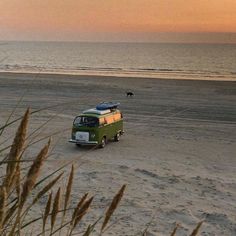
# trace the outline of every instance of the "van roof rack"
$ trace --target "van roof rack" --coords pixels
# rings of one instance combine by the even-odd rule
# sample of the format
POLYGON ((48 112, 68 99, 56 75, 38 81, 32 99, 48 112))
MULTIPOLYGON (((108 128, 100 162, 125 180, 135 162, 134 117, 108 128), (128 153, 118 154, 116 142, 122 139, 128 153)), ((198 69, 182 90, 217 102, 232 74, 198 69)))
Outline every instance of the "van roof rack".
POLYGON ((121 104, 118 102, 101 102, 103 103, 99 103, 96 107, 97 110, 105 110, 109 109, 113 110, 118 108, 117 107, 121 104))

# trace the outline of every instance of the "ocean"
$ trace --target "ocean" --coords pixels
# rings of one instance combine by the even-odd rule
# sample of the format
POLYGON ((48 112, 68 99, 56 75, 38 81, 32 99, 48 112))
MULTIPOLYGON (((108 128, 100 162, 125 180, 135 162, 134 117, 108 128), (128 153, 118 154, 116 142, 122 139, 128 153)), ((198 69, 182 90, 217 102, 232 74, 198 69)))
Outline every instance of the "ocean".
POLYGON ((151 77, 162 78, 205 79, 214 80, 236 80, 236 45, 232 44, 180 44, 148 43, 99 43, 77 42, 2 42, 0 44, 0 71, 9 72, 61 73, 68 74, 83 74, 102 75, 125 76, 151 77))

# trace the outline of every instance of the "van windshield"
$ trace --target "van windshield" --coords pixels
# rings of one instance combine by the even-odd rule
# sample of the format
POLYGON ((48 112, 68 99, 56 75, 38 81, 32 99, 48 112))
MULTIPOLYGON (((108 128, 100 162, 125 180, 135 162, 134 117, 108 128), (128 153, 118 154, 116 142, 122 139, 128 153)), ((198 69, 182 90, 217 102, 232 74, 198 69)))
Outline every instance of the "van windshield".
POLYGON ((98 123, 98 118, 94 117, 84 116, 79 116, 78 118, 77 116, 74 122, 74 125, 78 126, 82 126, 93 127, 98 126, 99 122, 98 123))

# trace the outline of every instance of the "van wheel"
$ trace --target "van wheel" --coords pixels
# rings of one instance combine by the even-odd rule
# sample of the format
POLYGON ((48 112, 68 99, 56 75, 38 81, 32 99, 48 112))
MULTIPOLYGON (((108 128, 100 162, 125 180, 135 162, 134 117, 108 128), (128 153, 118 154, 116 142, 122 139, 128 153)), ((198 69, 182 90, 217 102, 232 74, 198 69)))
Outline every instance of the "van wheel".
POLYGON ((77 143, 76 142, 76 146, 79 147, 82 145, 77 143))
POLYGON ((120 133, 117 133, 114 138, 114 139, 117 143, 120 139, 120 133))
POLYGON ((103 148, 105 147, 106 143, 106 137, 103 137, 101 141, 100 147, 103 148))

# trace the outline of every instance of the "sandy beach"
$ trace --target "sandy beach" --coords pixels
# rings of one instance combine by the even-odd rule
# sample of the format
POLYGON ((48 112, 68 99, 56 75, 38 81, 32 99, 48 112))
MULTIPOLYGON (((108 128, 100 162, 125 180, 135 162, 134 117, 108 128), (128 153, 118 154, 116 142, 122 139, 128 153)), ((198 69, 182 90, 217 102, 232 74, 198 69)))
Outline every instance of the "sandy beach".
MULTIPOLYGON (((120 219, 105 235, 139 235, 149 222, 148 235, 169 235, 177 223, 181 224, 176 236, 188 236, 199 221, 204 220, 200 235, 209 236, 217 235, 236 236, 236 230, 236 124, 236 82, 221 81, 173 80, 146 78, 127 78, 96 76, 0 73, 0 122, 2 126, 20 99, 22 99, 15 112, 14 118, 20 117, 28 106, 33 110, 49 107, 31 116, 30 127, 31 131, 39 127, 46 122, 36 139, 56 133, 53 137, 53 150, 49 160, 44 167, 44 174, 73 159, 77 166, 72 198, 76 200, 86 192, 95 196, 91 211, 87 216, 92 222, 98 218, 122 184, 127 184, 127 189, 119 207, 115 213, 113 220, 120 219), (111 142, 103 149, 80 148, 68 142, 74 117, 84 110, 93 107, 98 103, 104 101, 119 101, 123 112, 125 132, 119 143, 111 142), (132 98, 127 98, 125 92, 131 89, 136 95, 132 98)), ((14 134, 16 126, 12 126, 1 138, 1 144, 4 140, 9 139, 9 144, 14 134)), ((31 147, 32 153, 37 153, 45 140, 31 147)), ((30 157, 31 153, 25 153, 30 157)))

